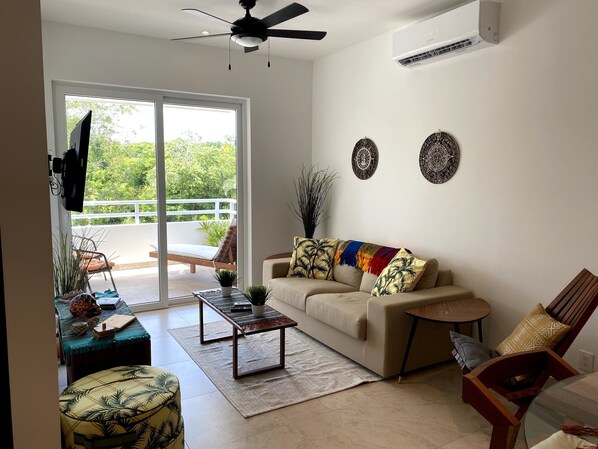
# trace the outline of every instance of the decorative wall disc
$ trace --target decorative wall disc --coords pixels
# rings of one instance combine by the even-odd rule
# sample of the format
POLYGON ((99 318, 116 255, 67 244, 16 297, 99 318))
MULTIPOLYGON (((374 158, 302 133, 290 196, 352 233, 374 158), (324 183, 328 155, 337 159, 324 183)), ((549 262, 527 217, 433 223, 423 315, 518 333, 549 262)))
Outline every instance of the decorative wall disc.
POLYGON ((362 138, 355 145, 352 154, 352 167, 355 174, 358 178, 364 180, 370 178, 374 173, 378 164, 378 151, 374 142, 368 138, 362 138))
POLYGON ((444 132, 439 131, 428 136, 423 144, 420 152, 419 161, 421 171, 424 177, 429 181, 436 184, 444 183, 451 179, 457 170, 460 158, 460 153, 458 145, 453 137, 444 132))

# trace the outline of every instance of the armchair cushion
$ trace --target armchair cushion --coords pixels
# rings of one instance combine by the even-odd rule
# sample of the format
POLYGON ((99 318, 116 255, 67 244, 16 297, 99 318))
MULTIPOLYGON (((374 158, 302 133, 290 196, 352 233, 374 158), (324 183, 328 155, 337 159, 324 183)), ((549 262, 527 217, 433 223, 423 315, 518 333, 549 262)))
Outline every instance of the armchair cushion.
POLYGON ((562 339, 571 327, 556 320, 549 315, 541 304, 537 304, 517 326, 513 332, 497 346, 498 353, 502 355, 538 349, 545 347, 551 349, 562 339))
POLYGON ((473 370, 482 363, 491 359, 499 355, 498 352, 485 346, 485 345, 475 338, 452 331, 449 331, 451 339, 455 348, 453 354, 462 369, 473 370))

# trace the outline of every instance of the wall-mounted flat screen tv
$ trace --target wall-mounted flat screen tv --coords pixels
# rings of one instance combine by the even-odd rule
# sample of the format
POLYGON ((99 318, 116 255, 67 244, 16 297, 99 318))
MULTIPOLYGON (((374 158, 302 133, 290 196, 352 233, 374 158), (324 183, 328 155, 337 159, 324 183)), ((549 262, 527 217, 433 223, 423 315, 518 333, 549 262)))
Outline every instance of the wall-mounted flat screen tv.
POLYGON ((61 202, 66 210, 81 212, 83 211, 83 205, 86 179, 87 163, 90 135, 92 111, 89 111, 77 124, 71 132, 69 142, 69 149, 64 153, 62 161, 62 171, 61 175, 62 183, 61 202))

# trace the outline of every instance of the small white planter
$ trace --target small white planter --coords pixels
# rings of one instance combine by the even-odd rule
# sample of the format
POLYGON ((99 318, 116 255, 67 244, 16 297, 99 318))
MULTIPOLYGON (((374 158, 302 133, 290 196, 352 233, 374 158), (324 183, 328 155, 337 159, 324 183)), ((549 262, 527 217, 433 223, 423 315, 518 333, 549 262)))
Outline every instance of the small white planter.
POLYGON ((228 287, 222 286, 221 285, 221 290, 223 298, 224 297, 230 297, 232 293, 232 286, 226 286, 228 287))
POLYGON ((257 317, 264 317, 265 305, 252 305, 252 311, 254 316, 257 317))

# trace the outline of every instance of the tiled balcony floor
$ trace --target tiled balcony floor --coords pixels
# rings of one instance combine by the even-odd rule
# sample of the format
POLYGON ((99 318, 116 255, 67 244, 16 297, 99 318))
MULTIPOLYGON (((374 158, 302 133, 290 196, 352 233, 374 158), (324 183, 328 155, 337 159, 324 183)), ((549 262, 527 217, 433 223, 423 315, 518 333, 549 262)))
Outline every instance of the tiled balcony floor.
MULTIPOLYGON (((119 294, 130 306, 158 301, 158 267, 153 267, 122 270, 111 270, 119 294)), ((172 299, 190 296, 192 291, 217 287, 218 285, 214 278, 214 268, 196 266, 196 273, 190 273, 188 264, 169 264, 168 268, 169 274, 169 298, 172 299)), ((102 274, 96 274, 90 280, 91 288, 95 291, 102 292, 107 289, 112 289, 112 285, 109 279, 105 280, 102 274)))

